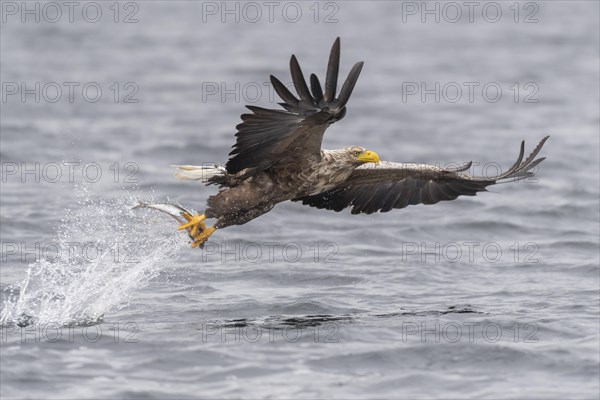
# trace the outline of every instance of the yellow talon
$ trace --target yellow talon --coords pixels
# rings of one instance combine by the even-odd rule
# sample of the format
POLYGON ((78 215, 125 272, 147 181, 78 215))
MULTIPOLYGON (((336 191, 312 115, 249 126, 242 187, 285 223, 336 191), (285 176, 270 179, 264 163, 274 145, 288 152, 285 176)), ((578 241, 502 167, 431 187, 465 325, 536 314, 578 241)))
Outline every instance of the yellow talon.
POLYGON ((193 236, 197 234, 199 229, 205 230, 206 226, 202 223, 206 219, 205 215, 200 215, 197 213, 193 216, 187 214, 182 214, 188 222, 179 226, 177 230, 189 229, 189 233, 193 236))
POLYGON ((205 243, 211 234, 212 235, 216 230, 215 226, 207 228, 205 226, 204 229, 198 234, 193 236, 194 241, 190 247, 195 248, 205 243))
POLYGON ((200 224, 195 225, 191 228, 189 232, 191 236, 193 236, 197 234, 200 229, 200 232, 204 231, 206 229, 206 225, 202 222, 198 223, 200 224))

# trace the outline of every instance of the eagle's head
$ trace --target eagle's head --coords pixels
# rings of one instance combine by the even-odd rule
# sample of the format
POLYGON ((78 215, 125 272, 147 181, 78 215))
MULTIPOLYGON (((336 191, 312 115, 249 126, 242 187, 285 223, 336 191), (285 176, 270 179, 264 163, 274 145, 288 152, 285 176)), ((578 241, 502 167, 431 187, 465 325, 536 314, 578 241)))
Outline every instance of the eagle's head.
POLYGON ((368 151, 364 148, 359 146, 351 146, 343 149, 343 158, 350 164, 356 166, 371 162, 374 163, 378 163, 380 160, 377 154, 372 151, 368 151))

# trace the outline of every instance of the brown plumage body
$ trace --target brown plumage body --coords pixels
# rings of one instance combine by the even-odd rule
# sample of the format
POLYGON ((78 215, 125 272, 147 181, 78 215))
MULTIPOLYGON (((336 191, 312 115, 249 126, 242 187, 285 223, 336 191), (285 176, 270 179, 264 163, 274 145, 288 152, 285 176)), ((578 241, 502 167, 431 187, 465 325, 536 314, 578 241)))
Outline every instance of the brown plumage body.
POLYGON ((217 194, 209 197, 205 214, 207 218, 218 218, 215 228, 222 228, 234 224, 238 225, 243 224, 269 211, 278 203, 289 200, 323 193, 337 186, 346 181, 356 167, 364 163, 356 160, 355 152, 363 153, 366 149, 356 146, 352 146, 341 150, 322 150, 320 156, 311 156, 298 161, 292 158, 282 164, 277 164, 266 170, 255 175, 244 177, 250 172, 245 170, 235 175, 225 175, 212 178, 212 182, 226 186, 217 194))

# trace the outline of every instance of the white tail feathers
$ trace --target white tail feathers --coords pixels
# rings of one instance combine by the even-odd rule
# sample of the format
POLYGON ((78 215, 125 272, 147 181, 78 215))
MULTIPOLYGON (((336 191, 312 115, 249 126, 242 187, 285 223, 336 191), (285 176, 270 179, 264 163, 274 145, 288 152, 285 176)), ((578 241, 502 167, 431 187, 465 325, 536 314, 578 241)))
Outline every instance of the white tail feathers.
POLYGON ((216 165, 210 166, 204 166, 182 165, 171 165, 181 171, 174 175, 180 179, 187 180, 191 180, 200 181, 204 183, 208 183, 210 178, 220 175, 225 175, 227 170, 223 167, 216 165))

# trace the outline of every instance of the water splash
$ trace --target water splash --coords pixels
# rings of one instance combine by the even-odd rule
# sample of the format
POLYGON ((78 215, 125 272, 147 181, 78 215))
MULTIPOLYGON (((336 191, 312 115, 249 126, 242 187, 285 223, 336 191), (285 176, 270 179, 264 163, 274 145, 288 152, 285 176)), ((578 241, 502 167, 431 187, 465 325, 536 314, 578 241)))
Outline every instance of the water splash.
POLYGON ((125 307, 132 294, 149 282, 165 266, 173 263, 182 247, 186 245, 186 237, 174 229, 173 221, 166 216, 130 208, 138 202, 132 197, 107 200, 93 199, 83 190, 84 194, 75 207, 66 210, 66 214, 57 230, 55 242, 45 247, 51 250, 43 254, 41 258, 29 266, 26 276, 22 283, 8 288, 5 294, 3 308, 0 314, 0 325, 56 324, 60 326, 87 325, 101 322, 105 313, 125 307))

